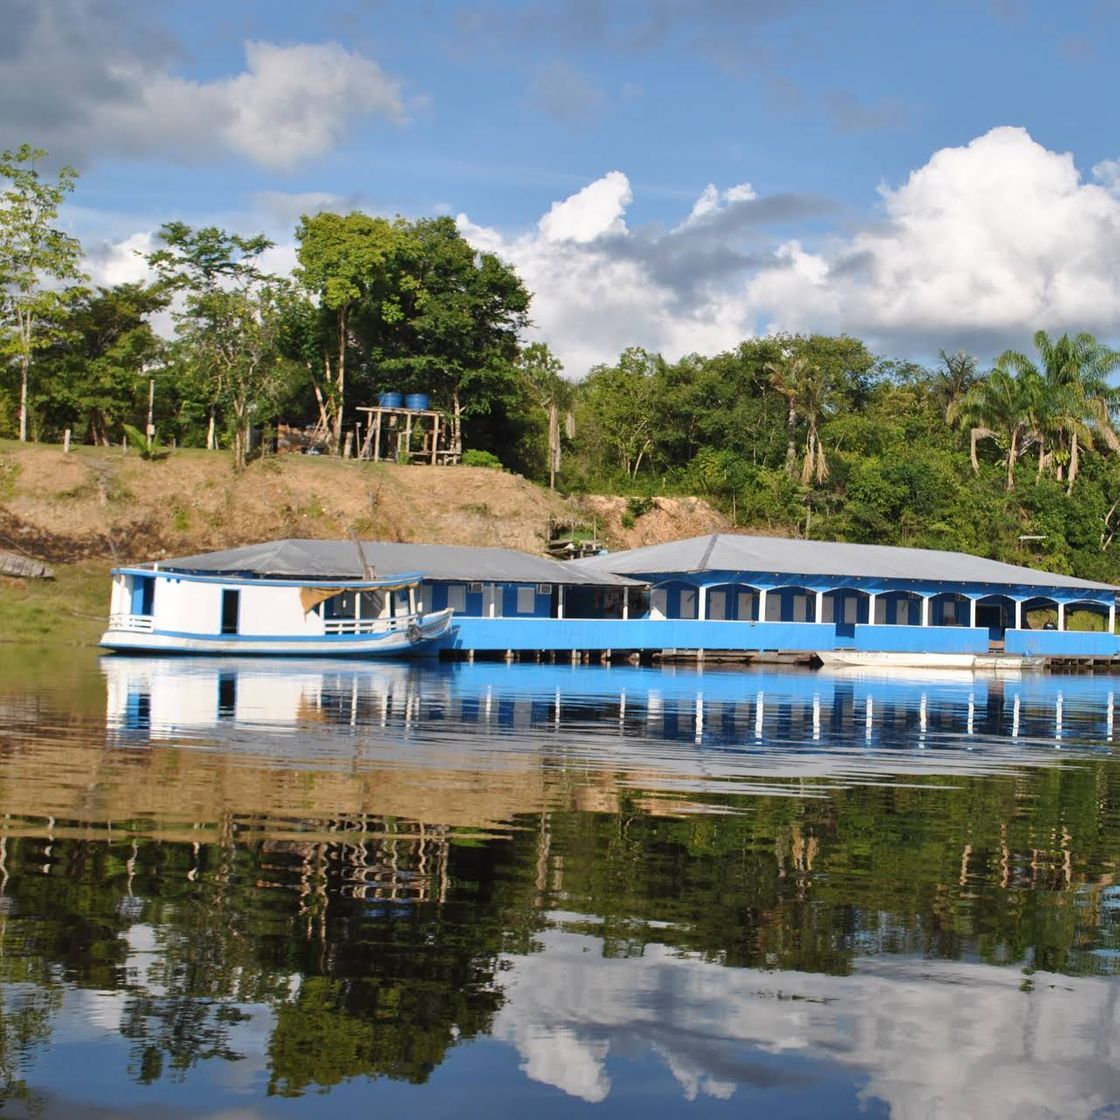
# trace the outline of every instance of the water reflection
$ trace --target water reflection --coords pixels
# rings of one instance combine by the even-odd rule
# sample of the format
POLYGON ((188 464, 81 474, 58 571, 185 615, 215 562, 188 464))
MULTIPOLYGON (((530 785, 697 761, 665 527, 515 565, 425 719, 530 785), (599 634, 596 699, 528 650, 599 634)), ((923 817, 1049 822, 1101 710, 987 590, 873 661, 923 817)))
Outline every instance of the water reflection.
POLYGON ((535 1109, 669 1110, 686 1098, 698 1112, 763 1110, 780 1115, 1094 1115, 1120 1102, 1116 1000, 1120 990, 1120 773, 1112 753, 1114 682, 1106 678, 926 676, 913 679, 778 672, 686 672, 483 664, 435 667, 168 661, 105 659, 105 715, 94 718, 49 684, 35 696, 0 696, 0 1090, 15 1114, 78 1115, 83 1101, 130 1114, 283 1113, 285 1100, 315 1091, 313 1115, 412 1107, 455 1116, 535 1109))

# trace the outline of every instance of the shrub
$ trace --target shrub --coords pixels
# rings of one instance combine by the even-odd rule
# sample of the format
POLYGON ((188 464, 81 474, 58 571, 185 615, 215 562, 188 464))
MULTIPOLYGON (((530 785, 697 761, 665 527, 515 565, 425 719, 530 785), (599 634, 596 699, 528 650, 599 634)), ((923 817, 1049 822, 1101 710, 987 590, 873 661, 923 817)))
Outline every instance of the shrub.
POLYGON ((502 470, 502 463, 494 454, 488 451, 476 449, 471 449, 464 452, 462 456, 462 465, 466 466, 490 468, 498 470, 502 470))

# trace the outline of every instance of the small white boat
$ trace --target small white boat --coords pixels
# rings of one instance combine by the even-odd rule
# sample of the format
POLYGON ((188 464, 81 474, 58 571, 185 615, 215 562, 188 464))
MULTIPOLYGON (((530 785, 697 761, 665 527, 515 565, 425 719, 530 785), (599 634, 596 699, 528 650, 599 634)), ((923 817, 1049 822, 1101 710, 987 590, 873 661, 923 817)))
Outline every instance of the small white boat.
POLYGON ((818 651, 816 655, 824 666, 881 670, 895 668, 933 670, 958 670, 1003 673, 1015 673, 1043 667, 1043 658, 1001 653, 926 653, 914 652, 837 650, 833 651, 818 651))
POLYGON ((425 653, 452 630, 452 609, 424 613, 417 605, 418 572, 387 577, 324 581, 194 573, 152 567, 114 569, 109 626, 99 644, 107 650, 134 653, 259 656, 397 657, 425 653))

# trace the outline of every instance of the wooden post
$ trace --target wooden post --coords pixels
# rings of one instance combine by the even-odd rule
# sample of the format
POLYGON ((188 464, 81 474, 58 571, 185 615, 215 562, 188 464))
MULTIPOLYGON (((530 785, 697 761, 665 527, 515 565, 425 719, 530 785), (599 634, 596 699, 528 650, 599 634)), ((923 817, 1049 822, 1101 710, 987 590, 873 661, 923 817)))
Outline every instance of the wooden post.
POLYGON ((344 459, 349 459, 351 455, 353 437, 353 433, 351 431, 347 431, 344 443, 343 456, 344 459))
MULTIPOLYGON (((405 462, 411 461, 411 436, 413 415, 410 410, 406 417, 406 422, 404 438, 405 454, 405 462)), ((398 459, 400 458, 398 449, 398 459)))
POLYGON ((373 453, 372 457, 374 461, 380 460, 380 447, 382 420, 382 411, 378 407, 371 415, 371 420, 375 424, 373 453))
POLYGON ((71 435, 71 429, 67 428, 64 432, 64 453, 68 454, 70 449, 71 435))
POLYGON ((436 465, 439 442, 440 426, 440 418, 438 413, 433 413, 433 420, 432 444, 431 465, 436 465))

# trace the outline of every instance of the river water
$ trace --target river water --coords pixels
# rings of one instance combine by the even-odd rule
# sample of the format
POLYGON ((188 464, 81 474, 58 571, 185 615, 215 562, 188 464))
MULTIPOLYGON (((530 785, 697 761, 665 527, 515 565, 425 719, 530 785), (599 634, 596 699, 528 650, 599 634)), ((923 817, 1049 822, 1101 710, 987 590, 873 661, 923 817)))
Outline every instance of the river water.
POLYGON ((807 671, 677 670, 488 664, 431 666, 148 660, 22 651, 0 662, 0 1103, 4 1116, 258 1118, 296 1116, 609 1116, 1120 1117, 1120 768, 1115 745, 1117 679, 1087 676, 855 675, 807 671))

